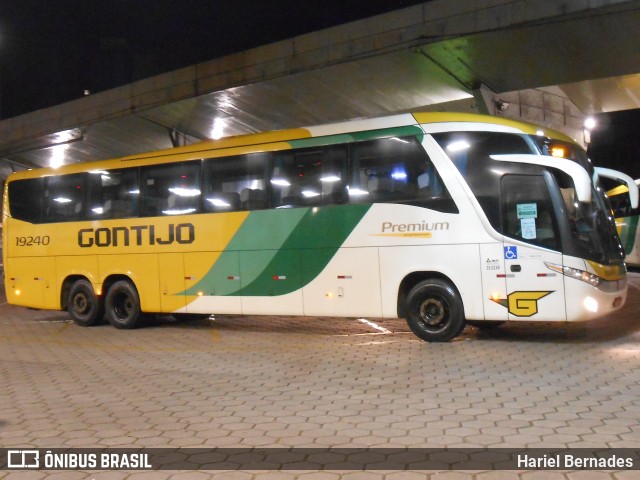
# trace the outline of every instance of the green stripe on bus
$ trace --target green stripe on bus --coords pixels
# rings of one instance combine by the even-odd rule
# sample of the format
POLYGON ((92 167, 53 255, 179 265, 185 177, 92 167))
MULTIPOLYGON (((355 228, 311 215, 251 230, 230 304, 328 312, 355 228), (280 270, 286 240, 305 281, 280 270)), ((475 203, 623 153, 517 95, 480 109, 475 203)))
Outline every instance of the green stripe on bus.
POLYGON ((231 241, 227 249, 204 277, 184 293, 189 296, 201 291, 207 294, 243 296, 276 296, 290 293, 305 286, 320 274, 369 209, 371 205, 346 205, 291 209, 276 211, 260 211, 252 212, 231 241), (281 235, 266 237, 266 232, 273 232, 274 221, 279 225, 288 224, 286 239, 281 235), (236 271, 239 275, 240 282, 228 281, 236 271))
POLYGON ((287 294, 305 286, 320 274, 352 231, 369 209, 371 205, 354 205, 350 206, 333 206, 305 209, 307 213, 258 278, 240 290, 236 295, 255 296, 270 295, 274 296, 287 294))
POLYGON ((261 210, 250 213, 213 266, 201 280, 181 294, 196 295, 199 291, 209 295, 233 295, 240 289, 242 285, 252 281, 260 275, 287 239, 306 213, 304 209, 289 209, 285 210, 261 210), (229 280, 230 277, 242 278, 242 283, 234 280, 229 280), (244 268, 240 267, 240 257, 244 268), (247 262, 248 257, 251 261, 247 262))
POLYGON ((303 208, 290 208, 288 209, 260 210, 251 212, 247 218, 240 227, 229 243, 226 249, 232 251, 277 250, 281 248, 283 244, 302 220, 307 210, 303 208))

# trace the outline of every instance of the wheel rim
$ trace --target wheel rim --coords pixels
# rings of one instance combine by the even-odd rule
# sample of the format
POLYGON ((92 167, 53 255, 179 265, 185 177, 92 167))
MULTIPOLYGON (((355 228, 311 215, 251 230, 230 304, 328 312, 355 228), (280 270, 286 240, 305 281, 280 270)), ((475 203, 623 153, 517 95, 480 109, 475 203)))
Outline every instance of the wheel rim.
POLYGON ((114 312, 116 316, 120 319, 125 319, 129 317, 133 311, 134 307, 131 297, 123 293, 117 295, 114 299, 114 312))
POLYGON ((424 300, 420 306, 419 316, 422 323, 428 327, 442 327, 447 321, 449 312, 448 305, 441 297, 432 297, 424 300))
POLYGON ((77 314, 82 315, 86 313, 91 307, 90 301, 84 293, 79 293, 74 296, 73 301, 73 306, 74 310, 77 314))

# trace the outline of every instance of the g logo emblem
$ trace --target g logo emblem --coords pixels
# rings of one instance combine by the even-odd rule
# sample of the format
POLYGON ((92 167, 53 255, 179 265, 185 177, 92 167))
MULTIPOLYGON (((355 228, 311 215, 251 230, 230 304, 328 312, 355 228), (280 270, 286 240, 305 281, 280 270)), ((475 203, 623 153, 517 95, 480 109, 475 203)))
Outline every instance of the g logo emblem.
POLYGON ((520 317, 530 317, 538 313, 538 300, 554 292, 552 291, 517 291, 509 294, 506 299, 495 299, 491 298, 491 300, 507 308, 510 314, 520 317))

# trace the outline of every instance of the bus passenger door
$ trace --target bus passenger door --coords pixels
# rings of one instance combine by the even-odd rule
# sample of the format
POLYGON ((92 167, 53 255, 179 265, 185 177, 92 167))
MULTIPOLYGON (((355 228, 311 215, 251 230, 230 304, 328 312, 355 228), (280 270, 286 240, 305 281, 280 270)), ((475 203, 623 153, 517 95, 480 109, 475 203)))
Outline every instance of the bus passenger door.
POLYGON ((185 279, 183 253, 158 253, 159 282, 162 312, 168 313, 185 308, 185 279))
POLYGON ((538 320, 551 321, 566 320, 564 281, 562 275, 550 270, 544 263, 563 264, 557 223, 546 180, 543 175, 505 175, 502 179, 502 197, 503 201, 502 220, 503 234, 517 241, 510 242, 506 237, 503 248, 507 285, 507 296, 502 299, 503 305, 508 311, 510 320, 538 320))

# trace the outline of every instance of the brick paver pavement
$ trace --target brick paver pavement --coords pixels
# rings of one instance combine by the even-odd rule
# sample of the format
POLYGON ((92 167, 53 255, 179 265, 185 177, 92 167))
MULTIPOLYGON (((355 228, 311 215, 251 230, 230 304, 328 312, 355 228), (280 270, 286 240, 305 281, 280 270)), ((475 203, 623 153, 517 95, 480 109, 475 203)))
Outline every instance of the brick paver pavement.
MULTIPOLYGON (((640 448, 640 274, 632 273, 629 299, 622 313, 584 324, 514 323, 487 332, 469 326, 460 337, 446 344, 427 344, 412 335, 402 320, 369 319, 382 329, 354 319, 296 318, 221 316, 208 321, 179 323, 161 317, 134 331, 121 331, 105 325, 84 329, 73 324, 64 312, 34 311, 7 305, 0 295, 0 448, 136 447, 385 448, 501 447, 518 448, 640 448)), ((286 480, 406 480, 432 478, 452 480, 640 478, 639 471, 449 471, 445 472, 376 470, 214 471, 4 471, 0 471, 0 480, 62 479, 129 480, 163 479, 286 480)))

